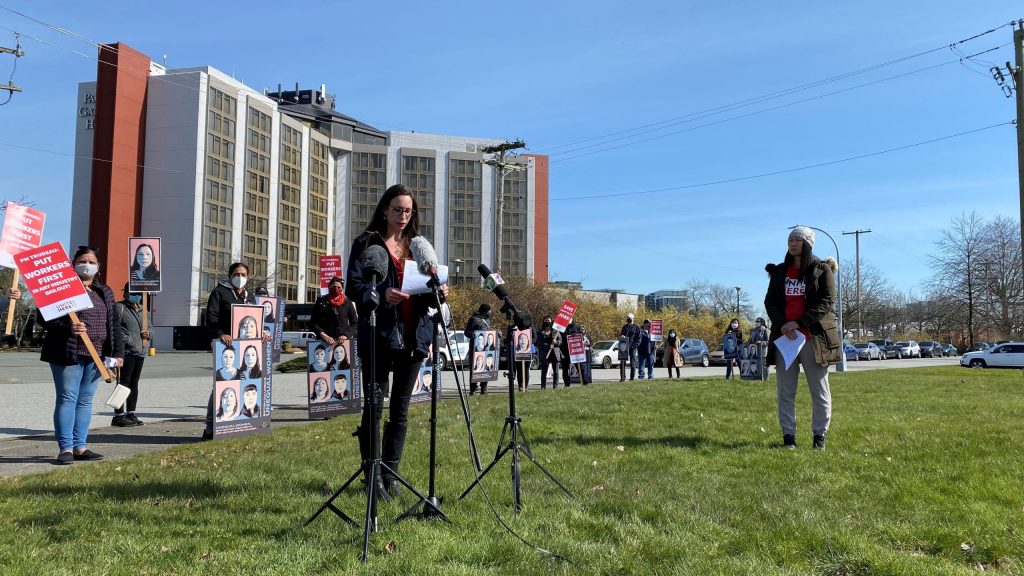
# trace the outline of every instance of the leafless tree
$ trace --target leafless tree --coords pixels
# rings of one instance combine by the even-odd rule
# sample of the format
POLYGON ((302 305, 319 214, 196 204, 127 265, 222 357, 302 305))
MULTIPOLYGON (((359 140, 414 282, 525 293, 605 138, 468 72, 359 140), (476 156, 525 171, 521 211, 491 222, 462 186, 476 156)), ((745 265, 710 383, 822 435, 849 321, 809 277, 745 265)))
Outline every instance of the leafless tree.
POLYGON ((983 276, 983 263, 985 256, 985 223, 975 212, 968 215, 964 214, 952 220, 950 227, 942 231, 942 236, 936 243, 936 249, 930 257, 933 274, 928 284, 933 298, 944 298, 966 307, 966 323, 969 344, 973 346, 975 339, 975 317, 983 285, 980 281, 983 276))

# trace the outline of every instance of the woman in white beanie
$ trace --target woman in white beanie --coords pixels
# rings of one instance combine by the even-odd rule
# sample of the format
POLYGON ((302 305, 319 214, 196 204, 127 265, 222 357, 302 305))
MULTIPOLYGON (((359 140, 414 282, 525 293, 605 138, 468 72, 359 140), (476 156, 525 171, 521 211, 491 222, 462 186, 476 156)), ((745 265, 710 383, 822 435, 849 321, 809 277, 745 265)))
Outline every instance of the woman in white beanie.
POLYGON ((828 379, 828 365, 839 360, 840 342, 833 306, 836 294, 834 275, 839 266, 832 257, 820 261, 813 253, 815 235, 812 229, 805 227, 795 227, 789 235, 787 252, 783 263, 766 265, 770 280, 764 304, 772 325, 770 340, 774 341, 782 335, 795 340, 800 331, 808 340, 787 370, 773 343, 769 345, 767 364, 777 364, 777 393, 778 417, 783 436, 783 445, 787 448, 796 448, 796 427, 795 398, 800 366, 804 369, 812 399, 813 449, 823 449, 831 417, 831 398, 828 379))

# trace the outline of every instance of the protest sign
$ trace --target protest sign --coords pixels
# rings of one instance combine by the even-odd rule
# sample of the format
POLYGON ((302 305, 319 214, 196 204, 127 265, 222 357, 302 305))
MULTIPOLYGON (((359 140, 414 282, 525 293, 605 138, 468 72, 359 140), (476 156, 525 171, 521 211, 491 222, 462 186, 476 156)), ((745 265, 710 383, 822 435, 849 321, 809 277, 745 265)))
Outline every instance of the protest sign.
POLYGON ((577 364, 586 362, 586 353, 582 334, 573 334, 568 336, 566 340, 568 348, 570 363, 577 364))
POLYGON ((58 241, 50 244, 20 253, 14 261, 23 278, 27 288, 32 294, 38 308, 44 319, 48 321, 81 310, 91 308, 92 304, 86 290, 62 246, 58 241))
POLYGON ((231 307, 231 337, 237 339, 262 339, 263 329, 264 307, 260 305, 248 304, 233 304, 231 307))
POLYGON ((661 342, 663 339, 663 320, 657 319, 652 319, 651 322, 651 328, 650 332, 651 340, 655 342, 661 342))
POLYGON ((214 340, 214 414, 213 433, 215 438, 235 436, 270 431, 271 402, 270 377, 272 364, 267 355, 268 349, 265 341, 252 339, 246 340, 235 339, 230 346, 219 340, 214 340))
POLYGON ((564 333, 567 327, 571 322, 576 310, 577 305, 568 300, 564 300, 556 317, 553 322, 553 329, 559 332, 564 333))
POLYGON ((131 293, 159 293, 162 287, 160 269, 162 263, 160 253, 161 239, 157 237, 130 237, 129 242, 129 268, 128 288, 131 293))
POLYGON ((515 345, 515 357, 516 361, 524 361, 529 362, 532 360, 533 338, 532 329, 528 328, 524 330, 515 330, 513 334, 515 345))
POLYGON ((285 302, 283 298, 277 298, 266 296, 261 296, 257 298, 257 304, 263 307, 263 320, 262 320, 264 332, 271 334, 271 346, 273 357, 275 363, 280 361, 280 351, 283 341, 283 328, 285 308, 285 302))
POLYGON ((334 255, 330 256, 319 256, 320 295, 327 295, 330 280, 335 277, 343 277, 342 260, 341 256, 334 255))
POLYGON ((753 380, 766 381, 768 378, 768 367, 766 363, 767 342, 753 342, 742 346, 740 352, 739 368, 741 379, 746 380, 753 380))
MULTIPOLYGON (((22 252, 36 248, 40 245, 41 241, 45 216, 43 212, 8 201, 5 215, 3 231, 0 235, 0 266, 15 269, 12 279, 11 288, 14 289, 18 287, 20 273, 15 264, 14 257, 22 252)), ((11 333, 16 307, 16 302, 12 300, 8 306, 8 314, 4 333, 11 333)))
POLYGON ((328 418, 342 414, 357 412, 361 406, 359 359, 357 355, 358 350, 355 339, 348 339, 331 346, 325 341, 318 340, 310 341, 307 350, 307 379, 308 415, 309 419, 320 418, 328 418))
POLYGON ((470 383, 488 382, 498 380, 498 356, 497 331, 493 330, 474 331, 470 383))

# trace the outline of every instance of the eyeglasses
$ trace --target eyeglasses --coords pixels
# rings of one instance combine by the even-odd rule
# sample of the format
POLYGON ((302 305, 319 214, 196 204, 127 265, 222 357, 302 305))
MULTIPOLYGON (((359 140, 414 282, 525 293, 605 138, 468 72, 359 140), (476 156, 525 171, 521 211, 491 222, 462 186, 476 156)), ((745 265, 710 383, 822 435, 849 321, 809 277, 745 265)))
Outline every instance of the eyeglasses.
POLYGON ((388 208, 391 212, 397 216, 406 215, 410 216, 416 213, 416 210, 409 208, 408 209, 399 207, 394 207, 392 206, 388 208))

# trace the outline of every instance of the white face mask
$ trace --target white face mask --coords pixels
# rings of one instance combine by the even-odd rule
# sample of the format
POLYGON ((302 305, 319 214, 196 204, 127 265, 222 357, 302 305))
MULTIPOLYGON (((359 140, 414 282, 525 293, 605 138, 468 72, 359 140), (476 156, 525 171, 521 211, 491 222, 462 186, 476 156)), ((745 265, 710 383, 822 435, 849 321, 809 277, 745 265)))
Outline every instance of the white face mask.
POLYGON ((98 272, 98 265, 90 263, 81 263, 75 265, 75 269, 80 278, 87 279, 93 278, 98 272))
POLYGON ((730 328, 735 329, 739 326, 738 325, 737 323, 731 323, 730 326, 730 328))
POLYGON ((239 276, 235 276, 231 278, 231 283, 234 288, 239 289, 244 288, 247 282, 247 277, 239 276))

